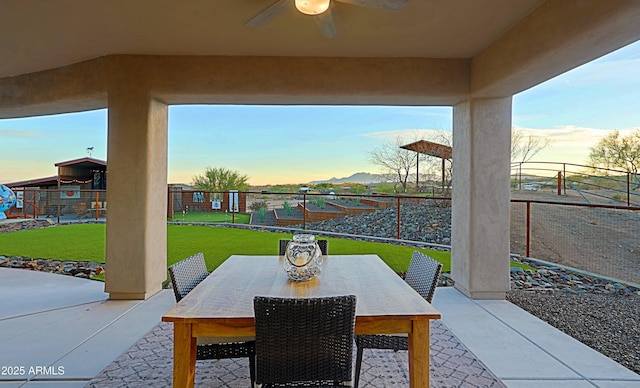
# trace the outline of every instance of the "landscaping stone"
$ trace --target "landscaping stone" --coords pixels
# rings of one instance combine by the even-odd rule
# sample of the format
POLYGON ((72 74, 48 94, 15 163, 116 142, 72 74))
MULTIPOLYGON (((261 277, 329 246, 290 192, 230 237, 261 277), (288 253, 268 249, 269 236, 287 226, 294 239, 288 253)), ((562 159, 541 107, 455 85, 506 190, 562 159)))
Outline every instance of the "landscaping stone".
POLYGON ((27 219, 25 220, 5 220, 2 222, 0 222, 0 233, 4 233, 18 231, 23 230, 36 229, 45 227, 54 226, 55 224, 52 220, 48 219, 40 219, 36 220, 32 219, 27 219))
POLYGON ((105 273, 106 264, 102 263, 98 263, 86 261, 72 262, 64 262, 56 260, 37 259, 19 256, 15 256, 9 257, 0 255, 0 267, 14 268, 18 269, 33 270, 88 279, 95 276, 105 273))
MULTIPOLYGON (((405 203, 400 206, 401 239, 436 244, 447 245, 451 244, 451 208, 445 205, 444 201, 425 200, 418 203, 405 203)), ((397 207, 390 207, 385 209, 372 212, 336 218, 307 224, 307 229, 321 231, 328 231, 336 233, 370 236, 382 238, 398 238, 398 232, 397 207)))

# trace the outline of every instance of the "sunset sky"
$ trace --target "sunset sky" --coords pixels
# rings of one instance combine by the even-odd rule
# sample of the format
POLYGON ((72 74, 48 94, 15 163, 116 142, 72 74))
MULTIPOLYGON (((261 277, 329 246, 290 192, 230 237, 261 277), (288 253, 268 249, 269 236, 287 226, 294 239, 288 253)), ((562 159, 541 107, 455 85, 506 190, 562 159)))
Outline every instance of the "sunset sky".
MULTIPOLYGON (((357 172, 379 173, 378 168, 369 162, 369 151, 402 135, 409 142, 419 137, 429 140, 438 133, 452 130, 452 109, 447 107, 257 106, 171 106, 169 110, 169 183, 189 183, 208 166, 225 167, 249 175, 251 184, 302 183, 334 177, 345 177, 357 172)), ((533 135, 550 138, 551 144, 536 156, 535 160, 585 164, 591 146, 612 130, 617 129, 624 133, 640 127, 640 41, 514 96, 513 103, 513 126, 533 135)), ((100 110, 81 113, 0 120, 0 184, 56 175, 55 163, 88 156, 87 147, 94 147, 92 157, 106 161, 107 111, 100 110)))

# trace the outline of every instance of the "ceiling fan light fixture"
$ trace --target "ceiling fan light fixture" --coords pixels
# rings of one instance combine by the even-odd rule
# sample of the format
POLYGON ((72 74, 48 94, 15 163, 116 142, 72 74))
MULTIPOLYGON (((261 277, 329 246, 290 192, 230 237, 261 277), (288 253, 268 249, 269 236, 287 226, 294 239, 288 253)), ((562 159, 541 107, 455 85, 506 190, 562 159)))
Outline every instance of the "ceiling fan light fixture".
POLYGON ((330 0, 295 0, 295 6, 297 10, 304 14, 309 15, 317 15, 327 11, 330 5, 330 0))

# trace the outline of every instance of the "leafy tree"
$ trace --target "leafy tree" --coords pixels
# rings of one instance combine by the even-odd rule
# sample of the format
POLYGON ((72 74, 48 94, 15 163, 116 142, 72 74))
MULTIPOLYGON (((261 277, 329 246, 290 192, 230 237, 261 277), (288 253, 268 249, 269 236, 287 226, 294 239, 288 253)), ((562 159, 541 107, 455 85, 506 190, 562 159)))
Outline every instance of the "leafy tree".
POLYGON ((249 187, 248 181, 249 177, 236 171, 230 170, 223 167, 212 167, 208 166, 203 175, 194 176, 192 185, 198 190, 213 191, 240 190, 240 191, 247 190, 249 187))
POLYGON ((594 167, 601 167, 615 169, 621 169, 632 174, 631 178, 636 182, 636 190, 640 185, 640 178, 638 175, 638 170, 640 166, 640 129, 637 129, 626 136, 622 136, 618 130, 613 131, 601 139, 595 146, 590 148, 589 164, 594 167))
POLYGON ((375 192, 383 194, 394 194, 394 185, 389 183, 381 183, 377 185, 376 185, 374 189, 375 192))
POLYGON ((331 183, 326 182, 324 183, 320 183, 315 185, 314 188, 319 191, 322 190, 327 190, 331 188, 332 188, 333 184, 331 183))
POLYGON ((357 183, 355 183, 350 186, 350 192, 354 194, 365 194, 367 191, 367 189, 365 185, 357 183))

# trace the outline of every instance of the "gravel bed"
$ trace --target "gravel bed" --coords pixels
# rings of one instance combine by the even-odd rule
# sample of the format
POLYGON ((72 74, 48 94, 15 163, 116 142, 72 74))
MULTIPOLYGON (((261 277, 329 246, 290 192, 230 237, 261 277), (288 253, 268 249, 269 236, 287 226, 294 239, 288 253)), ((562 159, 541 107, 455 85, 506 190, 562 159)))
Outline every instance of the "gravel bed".
MULTIPOLYGON (((451 245, 451 208, 447 206, 448 202, 426 200, 418 203, 407 203, 400 206, 401 222, 401 235, 399 239, 446 245, 451 245)), ((391 207, 386 209, 373 212, 335 218, 307 224, 307 229, 314 230, 386 238, 397 238, 397 207, 391 207)))
POLYGON ((506 299, 530 313, 631 370, 640 374, 640 297, 615 294, 530 292, 519 290, 509 292, 506 299))

